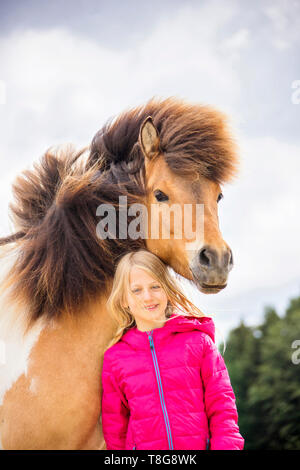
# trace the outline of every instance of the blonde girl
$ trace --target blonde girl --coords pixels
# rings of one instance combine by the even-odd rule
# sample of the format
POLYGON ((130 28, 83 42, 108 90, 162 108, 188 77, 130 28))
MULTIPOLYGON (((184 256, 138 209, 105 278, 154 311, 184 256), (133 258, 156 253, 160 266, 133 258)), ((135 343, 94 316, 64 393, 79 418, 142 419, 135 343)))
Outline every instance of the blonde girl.
POLYGON ((116 334, 104 354, 102 377, 103 386, 102 409, 102 421, 104 437, 108 449, 172 450, 177 449, 242 449, 244 441, 239 432, 234 395, 224 361, 214 343, 214 325, 212 319, 203 315, 201 311, 187 299, 163 262, 153 254, 144 250, 125 254, 118 264, 110 296, 107 303, 109 311, 117 325, 116 334))

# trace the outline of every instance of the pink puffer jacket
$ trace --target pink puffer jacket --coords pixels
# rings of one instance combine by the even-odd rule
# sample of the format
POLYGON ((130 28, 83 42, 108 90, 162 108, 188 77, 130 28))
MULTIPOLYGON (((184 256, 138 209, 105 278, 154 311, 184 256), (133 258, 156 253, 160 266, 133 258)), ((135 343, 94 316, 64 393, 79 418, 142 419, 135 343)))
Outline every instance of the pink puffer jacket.
POLYGON ((163 327, 155 329, 150 332, 141 332, 135 327, 127 331, 120 341, 107 350, 104 356, 103 371, 102 423, 107 449, 185 450, 226 449, 234 450, 243 449, 244 441, 239 432, 235 399, 224 360, 214 344, 214 325, 212 319, 205 317, 201 318, 177 316, 173 314, 163 327))

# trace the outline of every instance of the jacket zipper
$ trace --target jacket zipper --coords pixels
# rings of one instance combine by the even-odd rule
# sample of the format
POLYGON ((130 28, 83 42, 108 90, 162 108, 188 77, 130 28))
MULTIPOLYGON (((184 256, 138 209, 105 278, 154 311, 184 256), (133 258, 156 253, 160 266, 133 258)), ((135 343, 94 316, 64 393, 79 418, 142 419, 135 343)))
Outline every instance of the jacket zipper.
POLYGON ((152 356, 158 387, 160 398, 161 405, 164 417, 168 441, 169 449, 173 451, 173 445, 171 432, 169 420, 167 411, 165 403, 162 384, 159 369, 157 358, 156 354, 152 334, 153 336, 153 329, 148 336, 148 337, 150 344, 150 348, 152 356))

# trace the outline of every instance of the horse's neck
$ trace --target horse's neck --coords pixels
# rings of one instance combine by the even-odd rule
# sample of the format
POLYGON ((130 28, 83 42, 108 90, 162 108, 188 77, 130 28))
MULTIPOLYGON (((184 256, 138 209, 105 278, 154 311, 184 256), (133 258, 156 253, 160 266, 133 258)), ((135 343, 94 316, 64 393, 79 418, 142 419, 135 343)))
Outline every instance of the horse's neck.
MULTIPOLYGON (((0 299, 0 407, 6 392, 24 373, 27 377, 28 369, 38 363, 40 368, 44 367, 42 363, 45 354, 62 356, 67 355, 80 363, 85 363, 93 367, 100 363, 104 350, 114 333, 114 327, 105 307, 107 297, 107 293, 99 294, 98 298, 89 304, 77 317, 73 317, 65 315, 57 320, 50 322, 43 318, 36 321, 30 330, 26 332, 28 313, 27 305, 17 305, 8 298, 9 290, 1 292, 0 299)), ((5 262, 1 265, 0 282, 4 280, 8 270, 12 266, 15 259, 13 255, 1 259, 5 262)))
POLYGON ((61 341, 68 350, 79 347, 84 348, 77 352, 82 356, 84 361, 91 360, 94 362, 99 360, 103 355, 105 349, 112 337, 115 331, 115 327, 109 314, 106 309, 107 293, 102 292, 98 298, 88 304, 84 310, 75 317, 70 316, 66 316, 53 323, 52 327, 47 328, 45 333, 55 335, 57 341, 61 341))

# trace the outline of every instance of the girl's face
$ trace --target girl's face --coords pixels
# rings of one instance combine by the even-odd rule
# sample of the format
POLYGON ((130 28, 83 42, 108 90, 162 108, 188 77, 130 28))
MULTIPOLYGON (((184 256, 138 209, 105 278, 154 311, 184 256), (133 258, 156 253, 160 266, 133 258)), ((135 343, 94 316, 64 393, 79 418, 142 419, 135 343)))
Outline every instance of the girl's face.
POLYGON ((130 313, 134 316, 137 327, 140 331, 148 331, 155 328, 163 326, 163 323, 157 323, 156 320, 165 320, 165 311, 167 306, 168 300, 167 296, 161 284, 154 278, 144 270, 135 266, 131 268, 129 280, 129 291, 127 294, 127 304, 130 309, 130 313))

